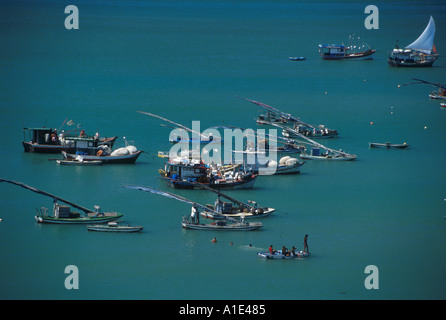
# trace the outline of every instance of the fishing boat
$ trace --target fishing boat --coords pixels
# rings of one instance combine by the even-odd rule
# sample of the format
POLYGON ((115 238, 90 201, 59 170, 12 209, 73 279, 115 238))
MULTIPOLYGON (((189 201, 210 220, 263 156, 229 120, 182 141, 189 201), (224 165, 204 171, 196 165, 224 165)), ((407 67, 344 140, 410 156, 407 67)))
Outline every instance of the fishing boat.
POLYGON ((268 259, 289 259, 302 258, 309 257, 311 253, 304 251, 290 252, 286 254, 282 254, 282 250, 277 250, 272 254, 269 252, 258 252, 257 255, 263 258, 268 259))
MULTIPOLYGON (((188 143, 207 144, 213 142, 221 142, 224 140, 218 137, 214 137, 212 133, 208 134, 204 134, 187 127, 181 124, 172 121, 168 119, 152 113, 140 111, 138 111, 139 113, 151 116, 162 120, 175 125, 174 129, 180 129, 192 133, 192 138, 188 137, 187 141, 188 143), (194 135, 198 137, 194 138, 194 135)), ((168 136, 171 143, 175 143, 184 142, 183 137, 179 135, 172 134, 168 136)))
MULTIPOLYGON (((296 138, 300 138, 307 144, 311 146, 311 152, 307 154, 307 150, 306 150, 300 154, 300 158, 306 160, 355 160, 358 156, 351 154, 347 153, 341 149, 337 150, 329 148, 311 139, 307 136, 300 133, 296 130, 291 128, 287 128, 296 138), (325 150, 322 153, 321 150, 325 150)), ((284 129, 286 128, 277 124, 272 124, 275 126, 284 129)))
POLYGON ((226 166, 214 165, 213 166, 204 164, 201 160, 190 159, 187 157, 178 157, 167 160, 164 169, 159 169, 160 177, 171 187, 181 189, 197 189, 197 187, 189 183, 196 181, 213 188, 220 189, 233 189, 252 188, 255 181, 258 176, 251 171, 243 169, 241 165, 230 165, 226 166))
POLYGON ((260 218, 268 216, 276 210, 268 207, 260 207, 256 201, 249 200, 245 202, 240 201, 218 190, 214 189, 202 184, 195 182, 193 183, 204 189, 212 192, 217 194, 217 198, 214 205, 206 204, 206 207, 210 208, 212 211, 204 210, 200 212, 203 217, 213 219, 226 219, 227 217, 236 218, 260 218), (224 201, 220 198, 224 198, 230 201, 224 201), (220 214, 215 214, 214 212, 218 212, 220 214))
POLYGON ((387 142, 383 143, 369 142, 369 146, 372 148, 385 148, 389 149, 392 148, 403 149, 408 147, 410 146, 406 143, 405 142, 401 144, 394 144, 387 142))
POLYGON ((344 152, 341 150, 335 150, 326 148, 325 152, 321 152, 321 149, 318 147, 313 147, 310 154, 304 153, 303 152, 300 156, 301 159, 310 160, 324 160, 337 161, 335 160, 348 161, 354 160, 358 157, 356 155, 348 154, 344 152))
POLYGON ((430 98, 433 99, 446 99, 446 93, 445 89, 440 89, 436 92, 432 91, 429 95, 430 98))
POLYGON ((301 168, 304 164, 306 162, 300 161, 298 160, 300 159, 289 157, 291 156, 285 156, 280 159, 278 164, 275 160, 270 160, 267 165, 267 169, 275 170, 274 173, 275 175, 282 174, 297 174, 301 172, 301 168))
POLYGON ((126 140, 125 141, 126 146, 113 150, 107 146, 103 146, 78 148, 75 153, 69 153, 65 151, 62 151, 63 158, 68 161, 79 161, 83 162, 98 161, 108 164, 127 164, 134 163, 136 161, 143 151, 138 151, 136 147, 128 144, 126 140))
POLYGON ((131 164, 136 162, 137 158, 141 155, 142 151, 138 151, 121 155, 92 155, 80 153, 72 154, 62 151, 63 158, 68 161, 62 164, 66 164, 70 161, 75 161, 79 156, 84 160, 82 161, 88 163, 93 162, 97 163, 99 162, 109 164, 131 164))
MULTIPOLYGON (((287 155, 285 156, 279 156, 283 153, 277 152, 274 158, 280 157, 279 163, 275 159, 270 159, 266 157, 266 151, 240 151, 232 150, 232 153, 237 154, 243 154, 243 160, 239 160, 244 164, 248 162, 249 157, 255 156, 255 158, 251 164, 245 164, 254 174, 271 175, 285 174, 300 173, 301 167, 305 164, 298 159, 287 155)), ((303 145, 303 149, 299 149, 299 154, 304 150, 305 152, 305 147, 303 145)), ((271 149, 269 152, 271 158, 271 149)))
POLYGON ((435 23, 433 17, 431 16, 428 24, 420 36, 412 43, 407 46, 403 49, 399 48, 398 45, 390 53, 387 61, 390 66, 395 67, 430 67, 437 60, 438 56, 434 43, 435 31, 435 23))
POLYGON ((282 127, 283 131, 282 133, 285 137, 290 138, 294 137, 293 131, 289 131, 285 130, 289 124, 294 131, 300 132, 312 138, 329 138, 337 136, 338 134, 337 130, 330 129, 323 125, 314 125, 306 123, 299 118, 293 116, 278 109, 260 102, 248 99, 243 99, 257 105, 267 110, 267 115, 260 115, 257 121, 258 124, 269 125, 278 125, 282 127))
POLYGON ((55 200, 53 207, 53 214, 51 215, 48 214, 48 209, 44 207, 40 208, 40 209, 35 217, 36 221, 40 223, 63 224, 83 224, 100 223, 104 223, 116 220, 122 217, 123 215, 119 213, 115 212, 102 212, 100 207, 96 205, 94 211, 85 212, 84 214, 75 211, 71 211, 70 206, 62 205, 58 204, 55 200))
MULTIPOLYGON (((314 126, 310 126, 302 124, 295 123, 293 129, 301 134, 309 137, 313 139, 326 138, 330 138, 338 136, 338 131, 327 128, 323 125, 314 126)), ((282 135, 287 138, 291 138, 296 137, 292 130, 288 130, 290 129, 286 127, 282 130, 282 135)))
POLYGON ((25 183, 10 180, 0 179, 0 182, 6 182, 49 197, 53 199, 53 212, 51 216, 48 212, 48 209, 43 207, 37 210, 37 214, 34 218, 40 223, 63 224, 80 224, 103 223, 113 221, 120 218, 124 215, 116 212, 102 212, 100 206, 96 205, 93 210, 84 207, 49 193, 24 184, 25 183), (71 211, 70 206, 83 211, 83 214, 79 212, 71 211), (57 201, 65 203, 67 205, 60 205, 57 201))
POLYGON ((278 123, 285 124, 289 122, 289 120, 288 119, 277 115, 269 110, 265 113, 267 114, 260 114, 258 117, 256 121, 258 124, 267 125, 271 123, 278 123))
POLYGON ((24 132, 24 140, 22 143, 25 152, 46 153, 60 153, 61 151, 74 152, 79 148, 92 147, 96 147, 104 145, 112 147, 117 137, 107 138, 98 138, 98 136, 93 137, 82 134, 73 134, 78 131, 61 132, 59 135, 56 129, 52 128, 23 128, 24 132))
POLYGON ((247 231, 256 230, 262 228, 264 224, 257 222, 246 222, 242 219, 236 219, 231 217, 225 216, 218 212, 213 210, 209 207, 172 193, 160 190, 150 187, 124 185, 125 188, 133 189, 160 195, 192 205, 190 220, 185 216, 183 216, 182 223, 182 227, 187 229, 221 231, 247 231), (199 223, 199 215, 200 217, 199 209, 210 212, 217 216, 220 215, 227 221, 222 221, 220 220, 216 222, 208 224, 199 223))
POLYGON ((348 51, 356 48, 349 47, 344 45, 332 44, 319 44, 319 53, 322 59, 327 60, 358 60, 373 59, 372 55, 377 51, 374 49, 368 49, 363 51, 355 52, 357 51, 350 52, 348 51))
POLYGON ((442 99, 440 100, 446 99, 446 85, 444 84, 431 82, 420 79, 415 78, 411 78, 416 81, 415 82, 399 85, 397 86, 399 87, 416 84, 428 84, 438 88, 437 89, 436 91, 431 91, 429 95, 429 98, 434 99, 442 99))
POLYGON ((359 42, 361 37, 357 37, 355 33, 349 36, 350 46, 336 44, 319 44, 319 53, 322 59, 327 60, 358 60, 373 59, 372 55, 377 51, 369 46, 369 45, 363 42, 362 45, 359 42))
POLYGON ((108 232, 122 232, 127 233, 138 232, 143 230, 143 226, 138 226, 122 225, 115 221, 111 221, 113 222, 108 222, 108 224, 90 225, 87 226, 87 230, 91 231, 108 232))
POLYGON ((219 221, 208 224, 197 223, 191 222, 186 218, 188 217, 183 216, 182 227, 188 229, 196 230, 219 231, 248 231, 257 230, 263 227, 263 224, 258 222, 239 222, 229 223, 226 221, 219 221))

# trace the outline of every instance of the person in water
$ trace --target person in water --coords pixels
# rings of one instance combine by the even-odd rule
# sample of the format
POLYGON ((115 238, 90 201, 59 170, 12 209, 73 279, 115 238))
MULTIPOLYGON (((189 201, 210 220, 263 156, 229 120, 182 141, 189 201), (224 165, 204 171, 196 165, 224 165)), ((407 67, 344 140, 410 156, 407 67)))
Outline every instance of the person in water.
POLYGON ((308 243, 307 241, 308 235, 307 233, 304 238, 304 244, 303 242, 304 246, 303 251, 305 252, 309 252, 308 243))

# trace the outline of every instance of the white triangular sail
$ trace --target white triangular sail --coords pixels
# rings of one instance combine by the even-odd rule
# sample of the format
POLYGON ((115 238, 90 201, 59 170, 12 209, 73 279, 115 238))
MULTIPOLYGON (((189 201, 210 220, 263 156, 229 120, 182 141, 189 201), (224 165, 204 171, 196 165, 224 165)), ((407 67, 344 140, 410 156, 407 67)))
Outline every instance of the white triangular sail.
POLYGON ((414 42, 407 46, 406 47, 406 48, 411 49, 422 52, 427 54, 431 54, 433 49, 433 45, 435 33, 435 24, 433 19, 431 15, 429 22, 427 26, 423 32, 414 42))

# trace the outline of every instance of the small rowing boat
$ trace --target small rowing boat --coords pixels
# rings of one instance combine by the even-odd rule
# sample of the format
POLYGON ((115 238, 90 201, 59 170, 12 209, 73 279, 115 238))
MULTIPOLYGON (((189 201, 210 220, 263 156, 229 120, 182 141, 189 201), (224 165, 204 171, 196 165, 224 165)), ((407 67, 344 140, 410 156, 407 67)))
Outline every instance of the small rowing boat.
POLYGON ((400 149, 407 148, 409 145, 406 143, 405 142, 401 144, 393 144, 388 142, 384 143, 369 142, 369 146, 375 148, 388 148, 386 149, 395 148, 400 149))
POLYGON ((119 225, 116 221, 112 221, 105 225, 89 225, 87 226, 87 230, 91 231, 110 232, 128 232, 126 233, 134 232, 138 232, 143 230, 143 226, 141 226, 119 225))
POLYGON ((294 61, 301 61, 306 60, 306 58, 301 56, 299 57, 289 57, 289 60, 294 61))
POLYGON ((98 160, 88 160, 84 161, 81 157, 81 159, 76 159, 78 158, 71 160, 58 159, 56 160, 57 164, 64 165, 86 166, 101 165, 102 163, 102 161, 98 160))

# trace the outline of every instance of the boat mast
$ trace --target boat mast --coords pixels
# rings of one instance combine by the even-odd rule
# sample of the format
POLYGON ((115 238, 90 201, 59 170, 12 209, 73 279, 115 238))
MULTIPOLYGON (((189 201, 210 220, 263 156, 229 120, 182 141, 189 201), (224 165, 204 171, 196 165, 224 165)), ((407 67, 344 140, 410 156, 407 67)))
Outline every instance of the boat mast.
POLYGON ((189 184, 196 185, 197 185, 202 188, 213 192, 217 194, 217 195, 225 198, 239 205, 240 208, 256 209, 254 207, 248 204, 244 203, 225 194, 220 191, 219 191, 208 186, 200 183, 198 182, 194 182, 189 184))
POLYGON ((187 203, 194 206, 194 205, 200 208, 205 211, 211 212, 215 215, 231 221, 234 222, 239 222, 239 220, 234 218, 228 217, 218 212, 211 209, 206 206, 175 194, 166 191, 162 191, 151 187, 146 187, 135 185, 124 185, 125 188, 138 190, 152 193, 160 195, 177 200, 183 202, 187 203))
POLYGON ((274 126, 276 126, 280 128, 289 130, 294 134, 303 139, 309 141, 307 142, 303 142, 326 150, 333 153, 338 154, 345 156, 349 156, 349 154, 345 152, 339 150, 335 150, 324 146, 325 145, 320 144, 304 135, 303 135, 296 130, 291 128, 289 128, 275 124, 271 124, 274 126))
POLYGON ((192 133, 196 133, 197 134, 201 137, 209 138, 210 137, 206 135, 196 131, 183 125, 172 121, 168 119, 155 114, 149 113, 150 112, 136 111, 142 114, 145 114, 150 116, 155 117, 162 120, 173 124, 179 127, 180 128, 192 133))
POLYGON ((34 192, 47 196, 65 203, 73 207, 83 211, 86 213, 90 213, 95 211, 81 206, 70 201, 66 200, 54 195, 27 185, 21 182, 3 179, 0 178, 0 182, 5 182, 19 186, 34 192))

